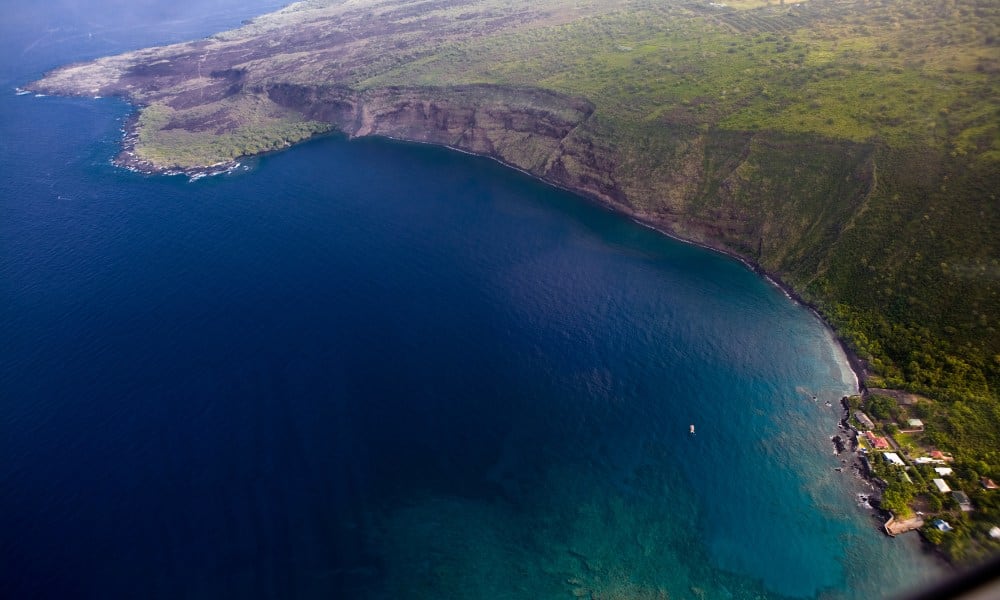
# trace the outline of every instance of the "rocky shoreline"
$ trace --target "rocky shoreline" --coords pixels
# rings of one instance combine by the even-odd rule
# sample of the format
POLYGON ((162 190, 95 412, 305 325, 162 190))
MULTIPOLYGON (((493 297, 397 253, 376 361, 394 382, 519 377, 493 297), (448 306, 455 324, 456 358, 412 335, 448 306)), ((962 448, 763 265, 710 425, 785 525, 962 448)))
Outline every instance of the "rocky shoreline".
MULTIPOLYGON (((872 512, 872 518, 877 530, 888 537, 893 537, 885 527, 895 517, 892 513, 881 508, 880 504, 883 491, 887 486, 886 482, 875 475, 866 455, 858 452, 859 445, 857 439, 859 432, 849 424, 850 408, 848 397, 844 396, 841 400, 843 415, 838 425, 839 433, 830 438, 837 456, 849 452, 850 457, 841 459, 841 467, 836 467, 837 471, 850 470, 856 478, 864 483, 870 489, 869 493, 858 492, 857 497, 858 504, 872 512)), ((957 566, 942 552, 917 531, 924 554, 931 557, 947 571, 956 572, 957 566)))
POLYGON ((858 452, 859 444, 857 438, 858 432, 849 425, 850 409, 848 397, 844 396, 841 400, 843 415, 838 424, 839 433, 831 437, 836 455, 849 454, 849 458, 841 458, 842 466, 837 468, 838 472, 848 469, 858 478, 869 485, 872 493, 858 495, 859 503, 873 510, 879 523, 879 529, 885 534, 884 525, 891 516, 888 512, 882 510, 879 505, 881 498, 881 494, 886 484, 874 475, 866 456, 858 452))
POLYGON ((138 120, 138 112, 134 112, 127 120, 122 130, 123 134, 121 149, 111 162, 115 165, 133 172, 151 175, 185 175, 194 180, 204 177, 223 174, 231 172, 241 166, 238 160, 227 161, 207 166, 190 168, 166 168, 157 166, 152 162, 142 158, 137 154, 136 149, 139 139, 138 120))

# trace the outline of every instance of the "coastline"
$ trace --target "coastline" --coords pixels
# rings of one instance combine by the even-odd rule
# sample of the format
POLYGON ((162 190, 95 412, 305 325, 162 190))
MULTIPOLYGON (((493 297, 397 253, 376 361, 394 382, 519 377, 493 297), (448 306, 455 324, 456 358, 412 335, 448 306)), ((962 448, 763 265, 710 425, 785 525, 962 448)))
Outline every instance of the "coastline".
POLYGON ((815 304, 808 301, 777 274, 767 271, 750 259, 726 248, 701 241, 686 238, 664 226, 662 222, 638 213, 583 189, 578 189, 555 182, 490 155, 477 153, 452 146, 385 135, 380 135, 384 139, 446 148, 464 154, 487 158, 545 184, 571 193, 608 210, 627 217, 637 224, 674 240, 724 255, 741 263, 750 270, 777 288, 793 302, 810 310, 830 333, 841 349, 847 361, 847 366, 854 376, 857 393, 864 394, 867 390, 867 366, 840 333, 823 315, 815 304))
MULTIPOLYGON (((841 349, 854 376, 858 393, 863 395, 867 390, 867 379, 868 373, 865 361, 852 349, 844 337, 820 311, 817 305, 808 301, 779 275, 768 271, 752 260, 729 249, 703 241, 686 238, 668 227, 661 221, 600 196, 588 190, 570 187, 519 167, 489 154, 478 153, 444 144, 387 135, 376 135, 381 138, 401 142, 441 147, 464 154, 486 158, 548 185, 571 193, 596 204, 608 210, 630 218, 633 222, 674 240, 718 253, 737 261, 776 287, 793 302, 805 307, 813 313, 830 333, 841 349)), ((281 151, 287 148, 242 157, 208 166, 192 167, 160 167, 145 159, 140 158, 134 150, 138 141, 138 108, 133 105, 136 109, 128 118, 123 128, 122 150, 111 160, 114 165, 135 172, 150 175, 186 175, 194 181, 203 177, 229 173, 240 167, 239 158, 254 158, 281 151)), ((345 132, 334 129, 329 132, 315 135, 298 143, 308 141, 324 135, 337 134, 347 135, 348 139, 368 136, 353 136, 345 132)), ((131 104, 130 98, 124 97, 125 101, 131 104)))
POLYGON ((139 136, 138 127, 139 110, 128 99, 124 98, 135 110, 128 116, 122 129, 123 135, 120 152, 110 161, 116 166, 137 173, 149 175, 187 175, 192 182, 203 177, 230 173, 241 166, 238 160, 225 161, 208 166, 187 168, 175 167, 166 168, 157 166, 150 161, 139 157, 135 151, 139 136))

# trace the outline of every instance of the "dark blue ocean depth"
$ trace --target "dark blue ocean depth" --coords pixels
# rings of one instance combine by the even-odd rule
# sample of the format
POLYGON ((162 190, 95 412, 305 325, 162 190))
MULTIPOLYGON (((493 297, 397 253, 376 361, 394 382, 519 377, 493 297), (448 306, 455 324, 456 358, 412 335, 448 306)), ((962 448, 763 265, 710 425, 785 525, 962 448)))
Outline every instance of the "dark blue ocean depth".
POLYGON ((0 596, 6 598, 574 598, 873 597, 937 576, 913 539, 884 539, 855 495, 866 490, 832 452, 839 398, 856 384, 831 336, 814 316, 732 259, 673 240, 486 160, 425 146, 330 137, 252 161, 233 174, 202 179, 138 175, 111 166, 129 108, 119 101, 15 96, 14 89, 60 63, 208 34, 280 4, 273 2, 196 4, 182 0, 153 10, 119 2, 28 9, 4 3, 0 50, 0 596))

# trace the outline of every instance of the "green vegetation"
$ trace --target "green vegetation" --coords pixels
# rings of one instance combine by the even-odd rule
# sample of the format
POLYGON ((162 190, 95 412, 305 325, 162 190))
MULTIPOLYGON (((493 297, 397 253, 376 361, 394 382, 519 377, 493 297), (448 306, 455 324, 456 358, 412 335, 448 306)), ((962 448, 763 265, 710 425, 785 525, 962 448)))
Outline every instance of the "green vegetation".
POLYGON ((875 395, 870 397, 867 403, 867 409, 871 416, 882 420, 886 420, 898 415, 898 408, 894 399, 883 396, 875 395))
MULTIPOLYGON (((332 129, 329 124, 316 121, 308 121, 279 110, 254 95, 229 99, 202 109, 200 116, 206 116, 199 126, 225 130, 211 136, 206 136, 198 131, 192 131, 174 120, 175 111, 165 104, 158 103, 146 107, 140 114, 139 136, 135 151, 139 157, 156 165, 173 168, 190 168, 216 164, 241 157, 280 149, 332 129), (226 119, 226 126, 213 122, 218 119, 226 119)), ((187 111, 184 118, 189 120, 196 116, 187 111)))

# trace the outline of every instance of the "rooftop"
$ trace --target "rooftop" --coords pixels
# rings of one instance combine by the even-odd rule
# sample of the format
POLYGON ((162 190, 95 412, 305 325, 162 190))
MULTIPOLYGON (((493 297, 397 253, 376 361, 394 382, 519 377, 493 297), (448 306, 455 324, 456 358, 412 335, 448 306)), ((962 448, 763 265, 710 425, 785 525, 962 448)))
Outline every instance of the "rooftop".
POLYGON ((897 454, 892 452, 887 452, 883 454, 886 461, 894 465, 901 466, 905 466, 905 464, 897 454))
POLYGON ((969 498, 964 492, 960 491, 953 491, 952 496, 959 504, 963 511, 971 511, 972 507, 971 502, 969 498))
POLYGON ((944 480, 939 478, 934 478, 936 479, 931 480, 941 493, 947 493, 951 491, 950 487, 947 484, 944 480))
POLYGON ((865 432, 865 436, 875 449, 886 449, 890 448, 889 443, 885 437, 878 436, 870 431, 865 432))
POLYGON ((953 457, 949 454, 944 453, 938 450, 934 450, 930 452, 930 456, 935 459, 947 461, 954 461, 953 457))
POLYGON ((875 426, 871 419, 864 413, 859 410, 854 413, 855 418, 863 425, 869 429, 873 429, 875 426))
POLYGON ((948 522, 941 519, 936 519, 933 523, 934 527, 942 531, 950 531, 953 529, 948 522))

